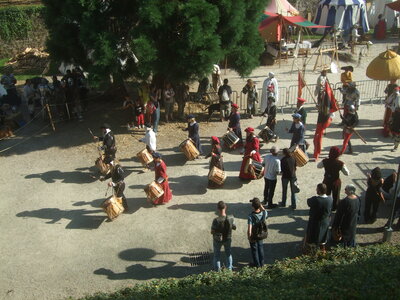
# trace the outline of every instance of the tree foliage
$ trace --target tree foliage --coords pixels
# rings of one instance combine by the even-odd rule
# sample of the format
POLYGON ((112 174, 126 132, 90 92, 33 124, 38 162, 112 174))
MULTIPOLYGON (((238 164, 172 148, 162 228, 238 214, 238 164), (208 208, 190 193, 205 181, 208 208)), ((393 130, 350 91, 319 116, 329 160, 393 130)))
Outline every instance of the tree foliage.
POLYGON ((111 74, 121 78, 131 76, 144 79, 151 74, 156 74, 172 83, 202 78, 211 71, 212 65, 227 56, 233 67, 242 76, 249 74, 258 64, 258 58, 263 49, 263 43, 258 34, 257 28, 266 0, 173 0, 169 1, 159 0, 43 0, 45 7, 45 19, 49 32, 47 47, 51 55, 57 60, 72 62, 80 65, 98 80, 106 78, 111 74), (136 63, 134 56, 139 59, 136 63))

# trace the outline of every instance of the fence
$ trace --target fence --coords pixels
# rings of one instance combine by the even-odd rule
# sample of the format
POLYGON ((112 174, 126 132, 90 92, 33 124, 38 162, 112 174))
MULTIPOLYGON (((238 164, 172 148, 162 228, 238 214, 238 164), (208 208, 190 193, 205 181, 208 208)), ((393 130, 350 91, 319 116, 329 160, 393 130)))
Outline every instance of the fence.
MULTIPOLYGON (((361 81, 355 81, 357 89, 360 93, 360 99, 362 103, 368 102, 371 104, 375 101, 379 100, 381 104, 385 97, 384 91, 388 83, 386 82, 370 80, 365 80, 361 81)), ((279 97, 277 105, 281 112, 286 108, 295 108, 297 101, 298 89, 298 85, 294 85, 287 87, 279 87, 279 97)), ((310 84, 302 89, 302 98, 307 99, 306 105, 314 105, 313 98, 316 100, 316 96, 313 94, 316 88, 316 84, 310 84)), ((247 95, 240 92, 234 91, 232 96, 233 102, 238 104, 242 111, 245 111, 247 106, 247 95)), ((335 84, 330 84, 336 99, 340 101, 342 99, 342 95, 339 89, 343 84, 339 82, 335 84)), ((262 88, 258 89, 259 98, 258 109, 260 109, 261 103, 262 88)))

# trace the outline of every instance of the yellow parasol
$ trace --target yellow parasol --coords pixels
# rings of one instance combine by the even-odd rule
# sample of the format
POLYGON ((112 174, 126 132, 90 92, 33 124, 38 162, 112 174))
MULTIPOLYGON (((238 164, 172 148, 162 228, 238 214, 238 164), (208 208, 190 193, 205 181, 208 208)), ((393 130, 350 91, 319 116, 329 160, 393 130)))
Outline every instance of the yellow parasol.
POLYGON ((383 80, 387 81, 400 79, 400 57, 395 51, 387 50, 371 61, 366 70, 366 74, 369 78, 377 80, 383 80))

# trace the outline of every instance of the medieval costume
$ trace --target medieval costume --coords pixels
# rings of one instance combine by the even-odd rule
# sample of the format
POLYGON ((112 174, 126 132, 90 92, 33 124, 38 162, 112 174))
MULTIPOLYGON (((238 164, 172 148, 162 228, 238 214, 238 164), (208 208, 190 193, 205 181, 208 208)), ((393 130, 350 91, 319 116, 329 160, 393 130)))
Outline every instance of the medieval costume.
POLYGON ((394 80, 386 87, 385 91, 384 91, 386 95, 385 100, 385 110, 383 122, 383 134, 386 138, 389 134, 390 130, 390 122, 392 114, 393 109, 392 109, 394 101, 396 97, 395 93, 398 86, 395 82, 397 81, 395 80, 394 80))
POLYGON ((384 181, 382 177, 381 171, 379 167, 375 167, 371 172, 371 174, 368 174, 367 186, 367 190, 365 196, 365 205, 364 218, 366 223, 373 223, 376 221, 378 208, 380 203, 385 201, 382 192, 382 188, 384 181))
POLYGON ((244 179, 256 179, 255 173, 250 170, 250 166, 248 169, 248 160, 250 159, 254 160, 258 162, 262 162, 262 160, 259 152, 260 146, 259 139, 255 136, 254 132, 254 128, 249 127, 245 130, 247 135, 244 150, 244 154, 242 162, 240 171, 239 178, 244 179))
POLYGON ((243 94, 247 94, 247 113, 250 117, 251 119, 256 113, 256 103, 258 103, 258 94, 257 87, 251 79, 248 79, 246 85, 243 87, 242 92, 243 94))
POLYGON ((172 193, 169 186, 168 177, 166 172, 167 168, 165 163, 164 162, 161 158, 161 154, 160 154, 156 152, 154 153, 153 153, 155 168, 155 181, 160 184, 164 192, 164 194, 152 202, 156 205, 168 203, 172 198, 172 193))
POLYGON ((115 145, 115 139, 114 135, 111 130, 109 124, 105 123, 100 127, 103 131, 103 137, 99 137, 99 141, 100 141, 104 142, 100 149, 104 151, 105 159, 109 159, 109 161, 111 161, 115 159, 115 157, 117 149, 115 145))
MULTIPOLYGON (((211 171, 213 167, 216 167, 221 170, 224 170, 223 162, 222 149, 219 138, 215 136, 211 136, 212 144, 212 148, 210 154, 207 155, 206 158, 211 157, 211 159, 209 165, 209 171, 211 171)), ((222 186, 220 185, 219 185, 211 180, 208 180, 208 188, 217 188, 222 186)))
POLYGON ((183 129, 184 131, 188 131, 188 137, 193 140, 194 143, 198 151, 202 154, 202 149, 200 141, 199 132, 199 125, 196 121, 194 115, 191 114, 187 116, 188 122, 189 120, 187 128, 183 129))
POLYGON ((270 72, 268 76, 269 77, 265 79, 263 83, 261 101, 261 111, 264 111, 268 105, 268 98, 272 96, 274 97, 275 101, 275 103, 278 103, 279 99, 279 91, 278 82, 273 72, 270 72))
POLYGON ((100 177, 100 180, 103 181, 107 179, 111 178, 111 184, 114 190, 115 197, 122 198, 122 204, 126 212, 128 209, 128 207, 126 198, 124 194, 125 185, 124 180, 124 172, 121 166, 113 161, 106 160, 106 164, 110 164, 110 169, 108 173, 103 177, 100 177))
POLYGON ((229 117, 228 130, 232 130, 239 138, 239 142, 233 147, 236 148, 240 147, 243 145, 242 134, 240 124, 240 113, 238 112, 239 106, 236 104, 234 103, 230 106, 232 106, 232 111, 229 117))
POLYGON ((301 115, 297 113, 296 113, 292 115, 293 119, 293 122, 288 132, 293 134, 292 137, 290 147, 297 145, 305 154, 306 152, 305 141, 304 137, 305 129, 304 125, 301 122, 301 115))
POLYGON ((351 137, 354 132, 354 127, 357 126, 359 119, 358 120, 358 115, 353 105, 351 105, 348 110, 347 114, 343 116, 341 116, 343 123, 344 126, 343 131, 343 138, 344 138, 342 147, 341 152, 342 155, 346 150, 346 149, 348 145, 349 153, 352 153, 352 146, 350 140, 351 137))
POLYGON ((266 126, 267 126, 273 131, 274 131, 276 123, 276 120, 277 108, 275 104, 275 98, 271 95, 268 99, 268 104, 263 113, 267 118, 266 126))
POLYGON ((305 99, 298 97, 297 100, 297 106, 295 111, 293 112, 299 114, 300 114, 301 118, 302 119, 300 119, 303 125, 306 125, 307 115, 307 113, 304 107, 304 103, 307 101, 305 99))

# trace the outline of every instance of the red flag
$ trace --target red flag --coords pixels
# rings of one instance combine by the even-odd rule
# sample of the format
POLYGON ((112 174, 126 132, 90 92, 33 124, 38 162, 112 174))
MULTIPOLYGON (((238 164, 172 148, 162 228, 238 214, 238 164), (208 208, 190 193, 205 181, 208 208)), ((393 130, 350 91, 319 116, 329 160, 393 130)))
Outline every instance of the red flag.
POLYGON ((298 75, 298 97, 301 97, 302 95, 302 90, 305 86, 305 83, 302 76, 301 72, 299 70, 298 75))
POLYGON ((330 111, 328 112, 332 113, 338 111, 339 107, 338 106, 337 100, 336 100, 333 92, 327 79, 325 82, 325 88, 326 94, 329 99, 330 103, 330 111))

